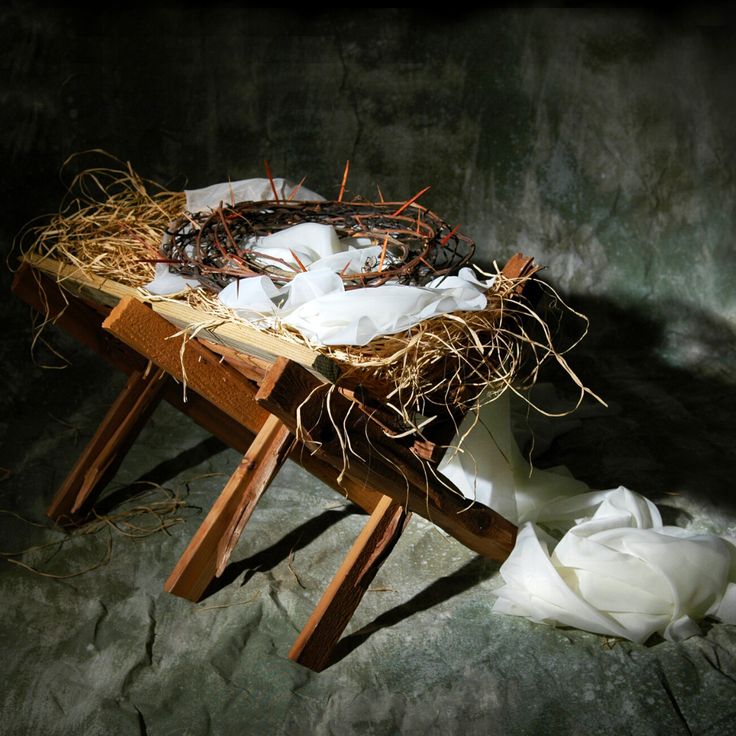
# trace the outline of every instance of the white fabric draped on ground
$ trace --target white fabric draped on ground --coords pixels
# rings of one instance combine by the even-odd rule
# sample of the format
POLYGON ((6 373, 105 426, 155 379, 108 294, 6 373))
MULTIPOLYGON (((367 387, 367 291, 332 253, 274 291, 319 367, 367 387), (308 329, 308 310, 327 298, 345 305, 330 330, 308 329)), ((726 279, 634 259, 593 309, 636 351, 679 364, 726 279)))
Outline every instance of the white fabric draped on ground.
POLYGON ((676 641, 700 633, 696 621, 708 615, 727 623, 736 623, 736 544, 714 534, 690 532, 679 527, 663 526, 659 511, 651 501, 625 488, 591 492, 561 469, 551 471, 532 470, 523 458, 511 432, 508 392, 481 409, 478 417, 468 415, 455 443, 465 434, 459 451, 448 451, 439 468, 469 498, 475 498, 520 525, 516 546, 500 570, 504 582, 494 606, 494 612, 524 616, 534 621, 572 626, 601 634, 644 642, 655 632, 676 641))

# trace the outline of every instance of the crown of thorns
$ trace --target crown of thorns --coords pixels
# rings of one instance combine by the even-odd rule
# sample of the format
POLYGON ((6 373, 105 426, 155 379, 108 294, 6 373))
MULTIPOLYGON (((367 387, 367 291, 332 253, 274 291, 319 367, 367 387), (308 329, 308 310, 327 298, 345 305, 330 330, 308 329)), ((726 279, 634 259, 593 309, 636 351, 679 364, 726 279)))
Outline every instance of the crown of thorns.
POLYGON ((429 210, 415 202, 360 202, 325 201, 313 202, 287 201, 260 201, 224 205, 209 212, 185 215, 168 228, 162 245, 163 261, 183 275, 197 278, 202 286, 218 291, 235 279, 267 274, 276 284, 285 284, 306 268, 292 250, 295 263, 270 255, 264 250, 259 250, 259 239, 301 223, 316 223, 334 226, 340 240, 354 239, 357 247, 380 246, 380 252, 364 261, 360 272, 340 272, 346 289, 377 286, 387 282, 422 285, 435 278, 453 273, 469 262, 475 250, 475 243, 429 210))

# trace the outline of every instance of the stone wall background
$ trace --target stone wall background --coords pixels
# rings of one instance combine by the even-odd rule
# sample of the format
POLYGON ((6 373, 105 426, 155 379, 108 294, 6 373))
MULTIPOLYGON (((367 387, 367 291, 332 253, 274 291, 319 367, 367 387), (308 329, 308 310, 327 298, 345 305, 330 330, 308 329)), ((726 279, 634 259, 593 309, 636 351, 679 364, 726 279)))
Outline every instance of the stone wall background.
POLYGON ((2 10, 3 54, 8 75, 3 90, 1 150, 7 166, 1 189, 6 208, 5 242, 28 219, 56 208, 63 191, 57 172, 68 155, 98 147, 130 162, 140 173, 175 188, 196 187, 226 179, 262 175, 262 159, 268 158, 275 173, 298 179, 307 174, 309 186, 327 196, 336 194, 345 160, 351 159, 351 193, 374 197, 377 183, 388 198, 406 198, 430 183, 433 188, 423 201, 476 239, 485 263, 521 248, 548 266, 547 276, 566 290, 605 297, 646 310, 700 310, 732 321, 736 315, 735 203, 734 154, 736 150, 734 26, 722 11, 681 10, 670 15, 628 10, 525 9, 463 12, 451 17, 402 9, 330 12, 219 7, 211 9, 138 7, 95 12, 18 6, 2 10))

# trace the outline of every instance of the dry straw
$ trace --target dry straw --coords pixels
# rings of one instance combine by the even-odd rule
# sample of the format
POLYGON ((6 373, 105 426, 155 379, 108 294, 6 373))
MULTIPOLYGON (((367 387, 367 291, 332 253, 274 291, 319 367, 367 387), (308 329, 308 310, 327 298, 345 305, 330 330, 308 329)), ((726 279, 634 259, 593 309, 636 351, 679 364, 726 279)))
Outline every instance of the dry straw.
MULTIPOLYGON (((69 186, 67 195, 58 213, 45 225, 31 228, 24 239, 32 238, 31 250, 75 266, 85 273, 109 278, 126 285, 136 287, 148 283, 154 276, 154 262, 159 256, 159 249, 164 231, 170 222, 182 213, 185 205, 184 193, 170 191, 139 176, 130 165, 120 163, 118 167, 86 169, 75 176, 69 186)), ((64 165, 72 164, 70 158, 64 165)))
POLYGON ((27 524, 58 535, 55 539, 17 551, 0 551, 0 557, 41 577, 57 579, 66 579, 79 576, 97 569, 109 563, 112 558, 113 534, 135 539, 141 539, 160 532, 168 533, 169 528, 184 521, 179 512, 189 504, 177 494, 155 483, 138 481, 137 485, 147 486, 131 500, 138 502, 109 514, 99 514, 93 511, 93 518, 65 534, 59 528, 33 522, 10 510, 0 509, 0 515, 12 516, 27 524), (104 555, 93 564, 70 572, 54 572, 42 569, 53 559, 61 548, 80 538, 88 539, 104 531, 108 532, 104 555), (45 555, 45 559, 36 562, 35 559, 45 555), (34 559, 34 564, 27 562, 28 557, 34 559))
MULTIPOLYGON (((509 279, 496 267, 495 282, 487 294, 488 304, 484 310, 446 314, 425 321, 403 333, 377 338, 365 347, 330 347, 314 344, 295 331, 271 320, 262 329, 278 334, 283 340, 305 344, 339 363, 343 376, 370 389, 392 409, 407 432, 420 432, 424 418, 436 414, 435 406, 451 408, 454 416, 493 399, 508 388, 522 395, 523 389, 534 384, 543 365, 551 361, 561 367, 579 391, 575 409, 587 394, 599 399, 586 388, 567 363, 565 355, 587 332, 587 318, 566 305, 549 285, 528 275, 509 279), (582 325, 578 339, 564 350, 558 349, 552 324, 520 293, 528 281, 535 281, 556 307, 557 315, 574 315, 582 325)), ((140 178, 128 163, 122 168, 98 168, 86 170, 74 177, 66 203, 45 227, 35 228, 32 250, 78 267, 82 272, 96 274, 130 286, 141 286, 152 280, 155 260, 160 260, 163 235, 184 218, 185 196, 140 178)), ((207 322, 189 327, 195 332, 224 322, 237 323, 245 321, 218 301, 212 290, 193 289, 170 298, 185 299, 209 316, 207 322)), ((399 215, 415 205, 418 195, 392 214, 399 215)), ((337 200, 341 208, 350 205, 337 200)))

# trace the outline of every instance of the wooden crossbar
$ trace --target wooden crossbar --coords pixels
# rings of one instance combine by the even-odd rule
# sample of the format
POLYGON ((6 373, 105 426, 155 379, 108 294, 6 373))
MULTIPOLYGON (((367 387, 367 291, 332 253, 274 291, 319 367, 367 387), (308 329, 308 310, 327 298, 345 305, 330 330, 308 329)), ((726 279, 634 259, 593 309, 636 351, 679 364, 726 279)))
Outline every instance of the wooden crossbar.
POLYGON ((313 452, 315 456, 332 465, 344 480, 380 489, 406 508, 425 517, 473 550, 491 559, 504 560, 515 545, 516 527, 497 513, 482 504, 468 500, 446 480, 439 477, 430 463, 423 460, 409 447, 390 437, 363 412, 355 410, 350 401, 335 390, 326 397, 328 387, 323 388, 315 377, 299 365, 285 359, 279 359, 267 375, 256 396, 256 402, 283 421, 313 452), (324 402, 329 402, 329 411, 325 410, 324 402), (352 447, 346 447, 347 437, 352 447))

